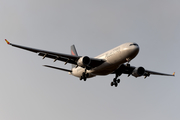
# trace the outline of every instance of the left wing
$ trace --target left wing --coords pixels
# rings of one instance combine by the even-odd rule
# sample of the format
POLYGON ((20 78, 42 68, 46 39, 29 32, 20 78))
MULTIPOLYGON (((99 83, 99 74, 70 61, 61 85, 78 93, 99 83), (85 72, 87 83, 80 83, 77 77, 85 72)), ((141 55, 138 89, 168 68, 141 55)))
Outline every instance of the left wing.
POLYGON ((175 76, 175 71, 173 74, 169 74, 157 72, 152 71, 148 70, 146 70, 142 67, 127 66, 124 64, 123 64, 113 73, 120 74, 118 75, 123 74, 128 74, 128 76, 133 75, 131 76, 137 77, 144 76, 145 78, 150 76, 151 75, 156 75, 171 76, 175 76))
MULTIPOLYGON (((64 64, 69 63, 77 65, 77 61, 83 56, 77 56, 71 55, 60 53, 54 52, 43 50, 32 48, 24 46, 13 44, 8 41, 7 40, 6 38, 5 40, 7 43, 8 44, 15 47, 30 51, 36 53, 38 53, 39 56, 43 56, 43 60, 45 57, 49 58, 54 59, 54 63, 57 60, 65 62, 66 63, 64 64)), ((95 58, 90 58, 91 59, 91 63, 88 66, 91 68, 97 67, 98 66, 105 62, 104 60, 95 58)))

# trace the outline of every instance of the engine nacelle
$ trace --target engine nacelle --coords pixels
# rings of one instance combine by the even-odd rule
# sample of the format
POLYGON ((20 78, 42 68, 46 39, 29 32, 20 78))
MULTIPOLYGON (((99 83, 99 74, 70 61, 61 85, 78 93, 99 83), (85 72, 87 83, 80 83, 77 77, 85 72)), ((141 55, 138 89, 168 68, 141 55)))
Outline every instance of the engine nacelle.
POLYGON ((83 67, 83 68, 87 66, 91 63, 91 59, 87 56, 86 56, 79 58, 79 60, 77 61, 77 65, 83 67))
POLYGON ((145 71, 146 70, 142 67, 137 67, 133 70, 132 75, 132 76, 136 77, 140 77, 140 76, 144 75, 145 71))

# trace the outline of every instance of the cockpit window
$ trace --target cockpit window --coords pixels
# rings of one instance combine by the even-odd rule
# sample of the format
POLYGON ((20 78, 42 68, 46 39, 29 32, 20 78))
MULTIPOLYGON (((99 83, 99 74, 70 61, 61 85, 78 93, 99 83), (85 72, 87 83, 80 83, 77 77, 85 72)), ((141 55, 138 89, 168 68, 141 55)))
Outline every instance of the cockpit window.
POLYGON ((138 46, 138 44, 134 43, 132 44, 128 45, 130 46, 138 46))

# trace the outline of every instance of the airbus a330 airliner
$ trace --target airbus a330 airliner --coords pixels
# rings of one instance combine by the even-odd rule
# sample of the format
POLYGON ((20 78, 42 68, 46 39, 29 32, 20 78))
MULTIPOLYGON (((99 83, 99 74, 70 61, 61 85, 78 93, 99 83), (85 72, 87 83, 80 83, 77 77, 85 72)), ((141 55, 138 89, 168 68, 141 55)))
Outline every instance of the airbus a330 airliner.
POLYGON ((54 62, 58 60, 61 61, 65 62, 65 64, 69 63, 72 64, 72 69, 70 70, 52 66, 46 65, 43 66, 47 67, 52 68, 68 72, 72 75, 78 77, 81 81, 83 78, 84 82, 88 78, 94 77, 98 75, 102 75, 115 74, 115 78, 112 80, 111 85, 117 87, 120 82, 120 79, 118 79, 119 76, 123 74, 127 74, 128 76, 133 75, 131 76, 137 77, 144 76, 144 78, 148 77, 152 74, 153 75, 175 76, 175 73, 171 74, 168 74, 162 73, 146 70, 142 67, 135 67, 130 65, 129 62, 134 58, 135 58, 139 51, 139 47, 138 44, 134 43, 125 43, 102 54, 94 58, 93 58, 86 56, 79 56, 74 45, 71 46, 71 55, 54 52, 43 50, 27 47, 10 43, 10 42, 5 39, 5 40, 8 44, 18 48, 24 49, 33 52, 38 53, 38 55, 43 57, 43 59, 47 57, 48 58, 54 59, 54 62))

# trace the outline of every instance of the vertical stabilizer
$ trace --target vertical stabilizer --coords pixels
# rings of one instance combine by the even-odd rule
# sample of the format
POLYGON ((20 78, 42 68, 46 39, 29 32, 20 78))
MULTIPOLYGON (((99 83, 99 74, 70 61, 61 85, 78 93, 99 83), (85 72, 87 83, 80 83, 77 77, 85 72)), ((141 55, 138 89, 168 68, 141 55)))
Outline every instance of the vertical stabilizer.
MULTIPOLYGON (((72 45, 71 48, 71 55, 78 56, 75 46, 76 45, 72 45)), ((72 68, 73 68, 77 65, 72 64, 72 68)))

